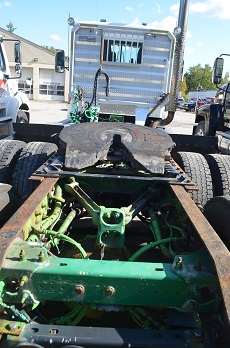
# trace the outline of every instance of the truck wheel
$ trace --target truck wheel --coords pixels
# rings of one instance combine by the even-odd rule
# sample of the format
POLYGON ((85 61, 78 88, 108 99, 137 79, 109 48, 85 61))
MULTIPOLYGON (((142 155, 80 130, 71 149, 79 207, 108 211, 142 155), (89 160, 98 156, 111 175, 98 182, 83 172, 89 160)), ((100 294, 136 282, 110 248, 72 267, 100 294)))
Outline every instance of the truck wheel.
POLYGON ((16 123, 29 123, 28 117, 25 111, 21 110, 19 110, 17 114, 16 123))
POLYGON ((204 206, 209 199, 213 197, 213 190, 211 174, 208 164, 204 156, 198 153, 186 152, 177 152, 172 156, 177 163, 193 181, 195 185, 197 185, 199 189, 197 190, 188 190, 188 191, 195 203, 199 204, 204 206))
POLYGON ((230 156, 226 155, 216 154, 210 154, 205 156, 209 165, 211 172, 213 184, 214 196, 221 196, 230 195, 230 156))
POLYGON ((3 183, 10 183, 12 173, 15 165, 20 154, 22 150, 25 146, 26 145, 24 142, 16 140, 0 140, 0 182, 3 183))
POLYGON ((30 195, 38 185, 37 181, 29 180, 28 179, 35 171, 39 167, 55 152, 57 151, 57 147, 54 143, 36 142, 29 142, 22 151, 19 158, 15 168, 12 181, 12 185, 19 195, 21 197, 26 197, 30 195))
POLYGON ((230 232, 228 223, 228 219, 230 215, 230 197, 222 196, 216 196, 218 197, 214 197, 208 201, 204 208, 204 214, 207 219, 215 230, 226 246, 230 251, 230 232))
POLYGON ((10 218, 17 209, 19 206, 19 198, 13 190, 11 185, 5 184, 0 183, 0 227, 2 227, 5 222, 10 218))
POLYGON ((205 121, 200 121, 196 127, 194 134, 194 135, 199 136, 204 136, 209 134, 206 134, 205 129, 205 121))

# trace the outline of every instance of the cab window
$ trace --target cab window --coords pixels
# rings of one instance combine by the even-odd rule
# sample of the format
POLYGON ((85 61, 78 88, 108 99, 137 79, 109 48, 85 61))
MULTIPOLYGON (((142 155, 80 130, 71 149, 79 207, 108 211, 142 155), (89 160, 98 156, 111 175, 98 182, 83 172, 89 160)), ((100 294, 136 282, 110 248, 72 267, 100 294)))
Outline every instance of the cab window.
POLYGON ((104 33, 104 40, 103 61, 106 62, 127 63, 130 64, 141 64, 142 60, 142 55, 144 36, 142 35, 125 34, 115 33, 104 33))

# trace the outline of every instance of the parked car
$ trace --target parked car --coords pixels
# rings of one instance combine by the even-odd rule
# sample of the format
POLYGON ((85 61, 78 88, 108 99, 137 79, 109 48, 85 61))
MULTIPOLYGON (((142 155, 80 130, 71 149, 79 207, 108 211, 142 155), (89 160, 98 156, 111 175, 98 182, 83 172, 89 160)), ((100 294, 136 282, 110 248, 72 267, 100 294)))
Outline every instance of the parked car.
POLYGON ((194 112, 196 110, 196 106, 197 100, 188 100, 188 101, 184 103, 183 109, 185 109, 188 113, 188 111, 190 112, 194 112))
POLYGON ((204 136, 209 134, 209 117, 210 105, 212 104, 203 104, 205 105, 201 105, 198 109, 197 107, 196 114, 195 123, 197 123, 197 125, 194 129, 193 131, 194 135, 204 136))
POLYGON ((184 101, 185 102, 183 97, 179 97, 177 100, 177 108, 178 108, 182 109, 184 105, 184 101))
POLYGON ((215 100, 215 98, 213 97, 207 97, 202 100, 198 100, 197 104, 197 108, 198 108, 203 105, 208 104, 213 104, 215 100))

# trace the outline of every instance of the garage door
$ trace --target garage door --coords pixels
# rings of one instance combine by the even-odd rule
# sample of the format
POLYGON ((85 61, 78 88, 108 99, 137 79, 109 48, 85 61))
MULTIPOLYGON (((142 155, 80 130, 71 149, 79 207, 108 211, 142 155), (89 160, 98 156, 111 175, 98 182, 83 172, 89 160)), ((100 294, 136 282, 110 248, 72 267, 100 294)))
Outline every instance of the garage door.
MULTIPOLYGON (((18 90, 23 92, 26 93, 29 99, 33 99, 33 83, 32 85, 28 84, 27 83, 28 80, 32 81, 33 75, 33 69, 31 68, 25 68, 23 67, 22 71, 22 75, 20 79, 18 79, 18 90)), ((15 68, 14 70, 11 66, 10 71, 11 69, 11 75, 14 76, 15 76, 15 68)))
POLYGON ((39 84, 39 99, 42 100, 49 100, 64 101, 64 74, 59 74, 54 71, 55 70, 44 69, 40 69, 39 84))

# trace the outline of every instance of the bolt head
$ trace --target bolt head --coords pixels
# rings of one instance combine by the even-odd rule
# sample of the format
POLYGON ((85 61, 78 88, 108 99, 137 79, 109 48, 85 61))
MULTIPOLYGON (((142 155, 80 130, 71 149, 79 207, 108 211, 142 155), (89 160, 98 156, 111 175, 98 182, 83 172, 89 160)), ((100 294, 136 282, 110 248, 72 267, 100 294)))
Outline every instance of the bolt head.
POLYGON ((202 336, 202 330, 198 329, 194 330, 193 333, 194 337, 199 338, 203 337, 202 336))
POLYGON ((75 290, 78 295, 84 294, 85 290, 84 286, 82 285, 76 285, 75 290))
POLYGON ((114 287, 110 286, 109 286, 105 289, 105 293, 107 296, 111 296, 114 295, 115 291, 116 291, 114 287))
POLYGON ((12 322, 8 324, 7 325, 7 329, 10 331, 14 331, 18 329, 18 326, 16 322, 12 322))

